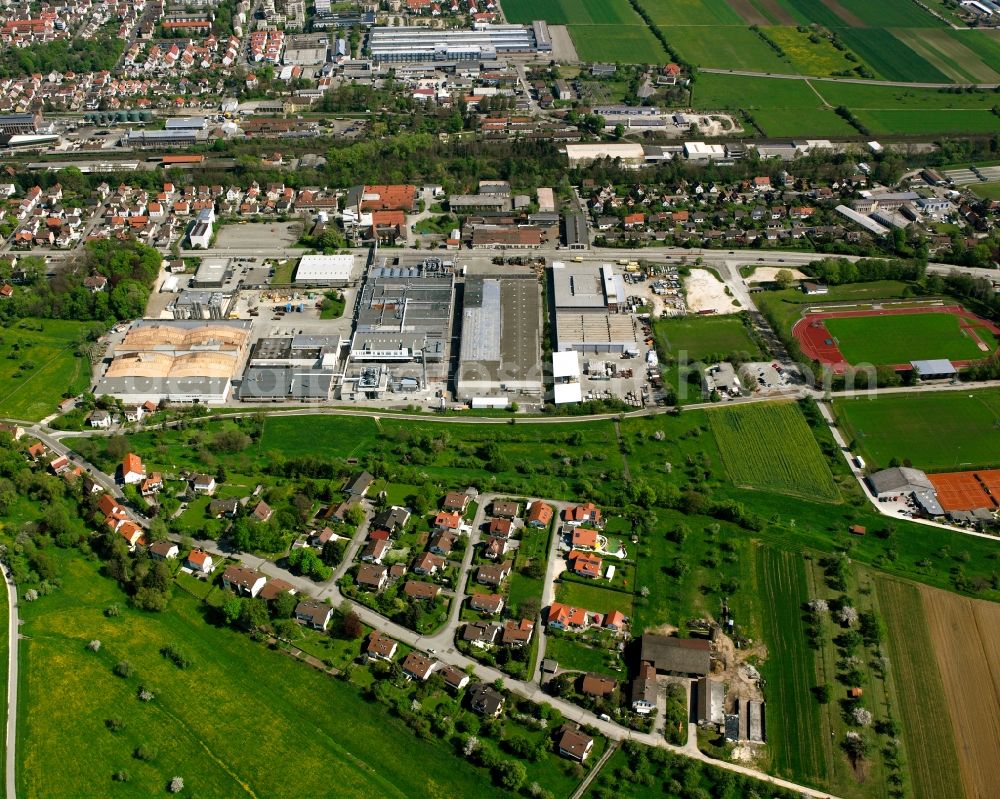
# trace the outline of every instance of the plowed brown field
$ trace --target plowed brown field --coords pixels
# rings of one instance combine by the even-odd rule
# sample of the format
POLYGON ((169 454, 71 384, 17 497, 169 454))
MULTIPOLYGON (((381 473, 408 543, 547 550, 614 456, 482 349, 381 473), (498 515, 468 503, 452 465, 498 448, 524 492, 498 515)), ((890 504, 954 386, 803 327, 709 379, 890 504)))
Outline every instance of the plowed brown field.
POLYGON ((924 610, 950 713, 964 790, 967 799, 992 799, 998 795, 997 764, 1000 760, 1000 605, 971 599, 921 585, 924 610))

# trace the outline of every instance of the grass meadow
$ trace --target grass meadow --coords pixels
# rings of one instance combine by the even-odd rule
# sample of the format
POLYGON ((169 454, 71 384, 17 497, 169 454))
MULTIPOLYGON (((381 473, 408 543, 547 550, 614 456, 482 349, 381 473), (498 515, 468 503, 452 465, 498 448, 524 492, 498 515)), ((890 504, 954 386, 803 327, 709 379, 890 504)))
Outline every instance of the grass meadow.
POLYGON ((893 458, 927 471, 946 471, 985 467, 1000 467, 1000 395, 995 391, 950 391, 929 393, 884 395, 877 398, 844 398, 833 401, 838 422, 847 437, 865 457, 870 469, 886 468, 893 458))
POLYGON ((841 496, 824 457, 799 408, 793 403, 766 403, 713 409, 708 415, 727 473, 734 483, 752 488, 809 497, 818 500, 837 501, 841 496))
MULTIPOLYGON (((891 365, 907 363, 912 360, 926 359, 974 360, 988 356, 979 347, 976 341, 962 330, 959 317, 942 312, 904 315, 832 318, 825 320, 826 327, 837 342, 846 360, 851 364, 866 363, 878 365, 891 365)), ((977 333, 992 350, 996 348, 995 337, 983 328, 977 333)))
POLYGON ((653 324, 654 334, 664 353, 677 360, 683 352, 689 361, 705 360, 714 355, 727 356, 733 352, 747 353, 750 358, 760 357, 760 348, 749 332, 740 316, 727 315, 706 317, 691 316, 657 320, 653 324))
POLYGON ((84 323, 60 320, 41 320, 27 319, 0 326, 0 416, 32 421, 37 421, 54 412, 66 392, 73 396, 85 390, 90 386, 91 369, 88 359, 76 356, 77 343, 82 337, 88 325, 84 323))
POLYGON ((603 587, 599 584, 590 585, 575 581, 561 580, 556 583, 556 601, 572 606, 605 615, 614 610, 619 610, 626 616, 631 617, 633 610, 633 597, 632 592, 618 591, 603 587))
POLYGON ((207 623, 204 606, 177 591, 167 612, 151 614, 131 610, 116 585, 98 574, 93 562, 64 557, 62 589, 23 608, 24 629, 19 757, 19 795, 30 798, 93 795, 123 797, 161 796, 173 775, 185 779, 185 794, 206 797, 327 796, 360 797, 387 797, 471 795, 497 797, 505 795, 443 745, 419 740, 379 706, 364 702, 355 687, 332 679, 250 641, 245 635, 207 623), (170 643, 194 662, 192 668, 180 670, 158 652, 170 643), (121 659, 131 662, 136 674, 125 680, 112 672, 121 659), (142 703, 136 697, 140 684, 156 694, 152 702, 142 703), (133 754, 140 745, 156 750, 151 760, 139 759, 133 754), (121 616, 108 619, 103 610, 113 603, 121 606, 121 616), (129 782, 111 782, 113 773, 128 770, 129 782), (85 645, 94 638, 103 642, 99 653, 90 652, 85 645), (116 733, 109 728, 108 719, 116 719, 116 733))

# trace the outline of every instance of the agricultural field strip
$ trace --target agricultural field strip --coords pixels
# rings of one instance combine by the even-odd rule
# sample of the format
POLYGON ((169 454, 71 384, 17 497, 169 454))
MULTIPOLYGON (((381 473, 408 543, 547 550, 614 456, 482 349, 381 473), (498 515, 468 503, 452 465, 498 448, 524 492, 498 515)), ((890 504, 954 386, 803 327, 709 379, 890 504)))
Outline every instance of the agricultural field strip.
POLYGON ((942 722, 949 714, 942 679, 935 659, 919 589, 913 585, 885 577, 876 579, 876 590, 886 626, 896 708, 901 717, 911 779, 916 799, 930 799, 949 795, 961 782, 951 726, 942 722))
POLYGON ((769 403, 738 406, 709 411, 708 416, 728 474, 736 484, 804 496, 823 501, 839 501, 840 495, 829 468, 814 437, 797 406, 792 403, 769 403))

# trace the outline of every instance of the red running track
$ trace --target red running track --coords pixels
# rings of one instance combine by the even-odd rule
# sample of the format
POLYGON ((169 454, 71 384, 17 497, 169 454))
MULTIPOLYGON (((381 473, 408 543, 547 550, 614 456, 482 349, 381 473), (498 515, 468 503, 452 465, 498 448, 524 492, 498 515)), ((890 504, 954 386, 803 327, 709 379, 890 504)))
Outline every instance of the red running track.
MULTIPOLYGON (((793 326, 792 334, 799 342, 805 356, 832 368, 835 373, 842 374, 849 365, 826 326, 824 320, 834 318, 923 314, 930 313, 945 313, 959 317, 961 328, 980 343, 981 339, 974 328, 986 328, 1000 338, 1000 327, 957 305, 881 309, 876 311, 871 309, 819 312, 809 312, 793 326)), ((973 361, 951 361, 957 369, 970 365, 973 361)), ((910 370, 910 364, 898 364, 893 367, 897 370, 910 370)))

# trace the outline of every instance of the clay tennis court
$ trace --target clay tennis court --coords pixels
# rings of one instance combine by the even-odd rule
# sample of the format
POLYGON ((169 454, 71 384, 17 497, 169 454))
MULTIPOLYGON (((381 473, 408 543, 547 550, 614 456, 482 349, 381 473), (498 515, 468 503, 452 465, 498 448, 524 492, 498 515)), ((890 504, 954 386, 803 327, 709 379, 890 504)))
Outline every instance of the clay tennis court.
POLYGON ((948 473, 928 474, 928 477, 934 486, 938 500, 945 511, 969 511, 981 508, 993 509, 1000 506, 1000 470, 989 470, 987 471, 971 471, 948 473))
MULTIPOLYGON (((913 306, 902 308, 880 308, 870 309, 825 311, 814 309, 806 309, 805 314, 792 328, 792 334, 799 342, 805 356, 832 368, 834 372, 840 374, 850 365, 826 325, 826 320, 840 318, 877 317, 941 313, 958 317, 959 329, 977 344, 986 356, 991 350, 978 332, 984 329, 1000 337, 1000 327, 956 305, 940 306, 913 306)), ((973 360, 952 360, 952 364, 958 369, 970 365, 973 360)), ((909 363, 889 364, 898 371, 912 369, 909 363)), ((921 356, 915 352, 914 360, 921 356)))

